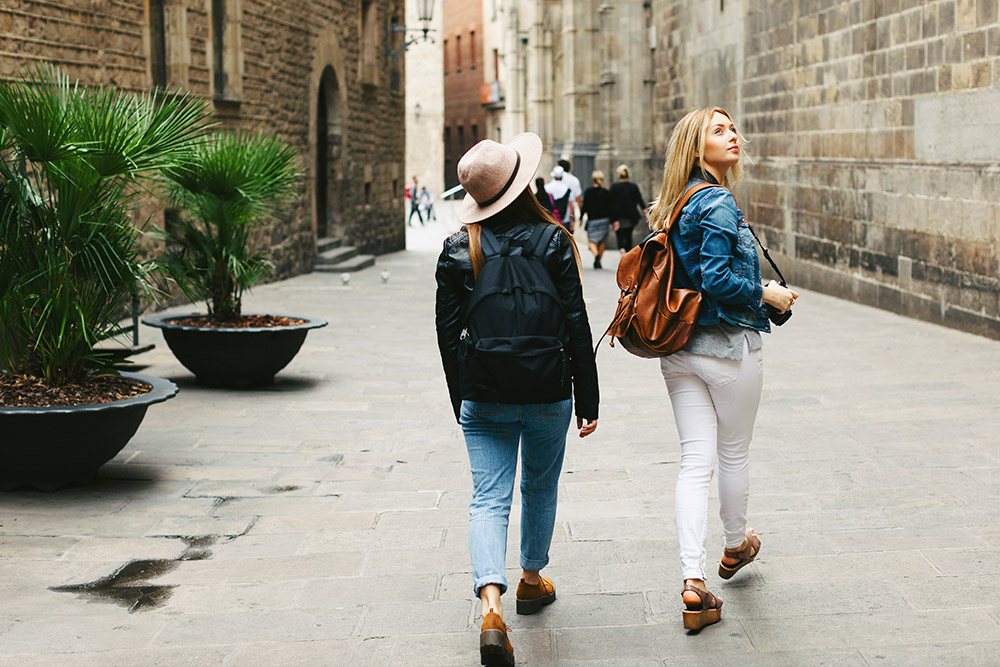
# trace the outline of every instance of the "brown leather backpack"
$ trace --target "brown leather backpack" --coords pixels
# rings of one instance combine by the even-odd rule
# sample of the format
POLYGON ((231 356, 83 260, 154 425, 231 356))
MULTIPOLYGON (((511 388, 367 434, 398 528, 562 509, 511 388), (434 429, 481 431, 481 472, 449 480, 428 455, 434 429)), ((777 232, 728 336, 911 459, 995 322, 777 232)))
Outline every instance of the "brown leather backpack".
POLYGON ((614 346, 614 338, 618 339, 627 351, 639 357, 650 358, 666 356, 681 350, 686 344, 696 321, 701 301, 701 294, 694 290, 674 288, 674 267, 679 261, 669 240, 669 233, 684 206, 696 192, 709 187, 720 187, 707 183, 699 183, 689 188, 673 210, 665 230, 656 231, 622 257, 617 269, 617 284, 622 291, 614 317, 605 334, 612 337, 609 345, 614 346))

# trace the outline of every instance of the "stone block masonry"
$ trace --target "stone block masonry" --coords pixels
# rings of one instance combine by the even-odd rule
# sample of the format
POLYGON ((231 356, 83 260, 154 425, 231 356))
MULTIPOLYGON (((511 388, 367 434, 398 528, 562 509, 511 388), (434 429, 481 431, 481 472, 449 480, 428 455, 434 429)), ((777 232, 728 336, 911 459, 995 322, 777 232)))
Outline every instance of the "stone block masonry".
MULTIPOLYGON (((405 56, 391 57, 388 49, 399 45, 386 28, 393 21, 403 24, 403 0, 338 0, 269 2, 265 0, 150 0, 146 2, 73 0, 21 0, 0 6, 0 77, 10 79, 41 62, 56 64, 84 83, 109 84, 140 92, 159 86, 187 89, 212 101, 224 129, 259 129, 276 133, 297 148, 303 176, 300 197, 280 212, 255 241, 262 247, 270 248, 278 277, 309 271, 316 255, 316 235, 337 237, 367 253, 381 253, 403 249, 405 242, 403 219, 404 92, 402 86, 405 56)), ((162 225, 163 211, 153 217, 162 225)))
POLYGON ((692 107, 719 104, 733 111, 750 141, 749 151, 758 161, 739 196, 748 216, 764 234, 789 280, 798 285, 1000 339, 1000 172, 996 158, 1000 151, 995 115, 1000 79, 1000 15, 997 0, 939 0, 883 2, 815 0, 750 0, 703 3, 693 12, 686 3, 662 1, 657 16, 671 63, 661 63, 672 76, 657 86, 657 105, 666 110, 656 137, 663 148, 675 121, 692 107), (716 61, 730 64, 729 77, 707 77, 702 73, 716 61))

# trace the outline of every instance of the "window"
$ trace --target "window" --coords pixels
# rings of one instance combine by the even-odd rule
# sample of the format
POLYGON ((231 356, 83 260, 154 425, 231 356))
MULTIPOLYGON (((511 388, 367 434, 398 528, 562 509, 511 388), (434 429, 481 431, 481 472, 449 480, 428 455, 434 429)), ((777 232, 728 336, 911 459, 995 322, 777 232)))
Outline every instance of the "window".
POLYGON ((242 82, 241 31, 242 21, 241 0, 210 0, 210 25, 211 35, 209 60, 212 72, 212 93, 216 100, 238 101, 242 96, 242 82))
POLYGON ((149 48, 150 68, 153 88, 164 88, 167 83, 166 38, 165 16, 163 0, 149 0, 149 48))
POLYGON ((464 127, 460 125, 457 129, 457 140, 458 144, 459 152, 464 153, 467 148, 464 142, 464 127))
POLYGON ((226 18, 225 13, 225 0, 212 0, 212 31, 213 43, 212 47, 213 55, 212 65, 214 93, 217 98, 225 97, 226 93, 227 75, 224 66, 225 62, 224 51, 226 46, 225 33, 226 18))
POLYGON ((449 69, 449 58, 448 41, 446 38, 443 42, 443 62, 444 74, 447 74, 449 69))
POLYGON ((377 8, 374 0, 362 0, 361 9, 360 61, 359 73, 362 84, 377 85, 377 68, 376 64, 377 46, 377 39, 376 20, 377 8))
POLYGON ((475 37, 476 35, 475 31, 470 31, 469 37, 470 59, 470 69, 475 69, 478 58, 477 58, 475 37))
POLYGON ((456 62, 456 72, 461 72, 462 63, 461 42, 461 36, 455 36, 456 62))
POLYGON ((493 49, 493 55, 494 75, 493 80, 500 80, 499 73, 500 58, 498 49, 493 49))
POLYGON ((479 140, 478 137, 478 127, 475 123, 471 127, 471 144, 473 145, 477 144, 479 140))

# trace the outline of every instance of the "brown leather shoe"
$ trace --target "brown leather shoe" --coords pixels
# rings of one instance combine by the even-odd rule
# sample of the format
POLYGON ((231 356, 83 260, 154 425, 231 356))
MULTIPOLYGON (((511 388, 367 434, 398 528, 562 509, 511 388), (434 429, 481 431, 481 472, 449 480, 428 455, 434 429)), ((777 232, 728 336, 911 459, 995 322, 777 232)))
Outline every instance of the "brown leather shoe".
POLYGON ((522 615, 535 614, 544 606, 550 604, 556 599, 553 581, 544 577, 539 577, 539 584, 532 585, 526 583, 522 578, 518 585, 516 595, 516 613, 522 615))
POLYGON ((491 609, 485 616, 481 629, 480 641, 481 665, 509 667, 515 664, 513 649, 507 634, 507 627, 500 616, 491 609))

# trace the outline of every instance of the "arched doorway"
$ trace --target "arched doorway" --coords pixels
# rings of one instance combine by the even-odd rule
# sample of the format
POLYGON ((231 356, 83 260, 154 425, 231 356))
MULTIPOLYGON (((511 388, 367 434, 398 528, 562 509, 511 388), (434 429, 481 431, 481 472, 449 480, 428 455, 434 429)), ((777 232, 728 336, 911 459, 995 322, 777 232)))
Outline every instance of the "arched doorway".
POLYGON ((339 238, 343 236, 343 178, 342 155, 343 132, 341 115, 339 83, 334 69, 330 66, 326 66, 323 71, 319 87, 316 129, 316 232, 318 238, 332 237, 339 238))

